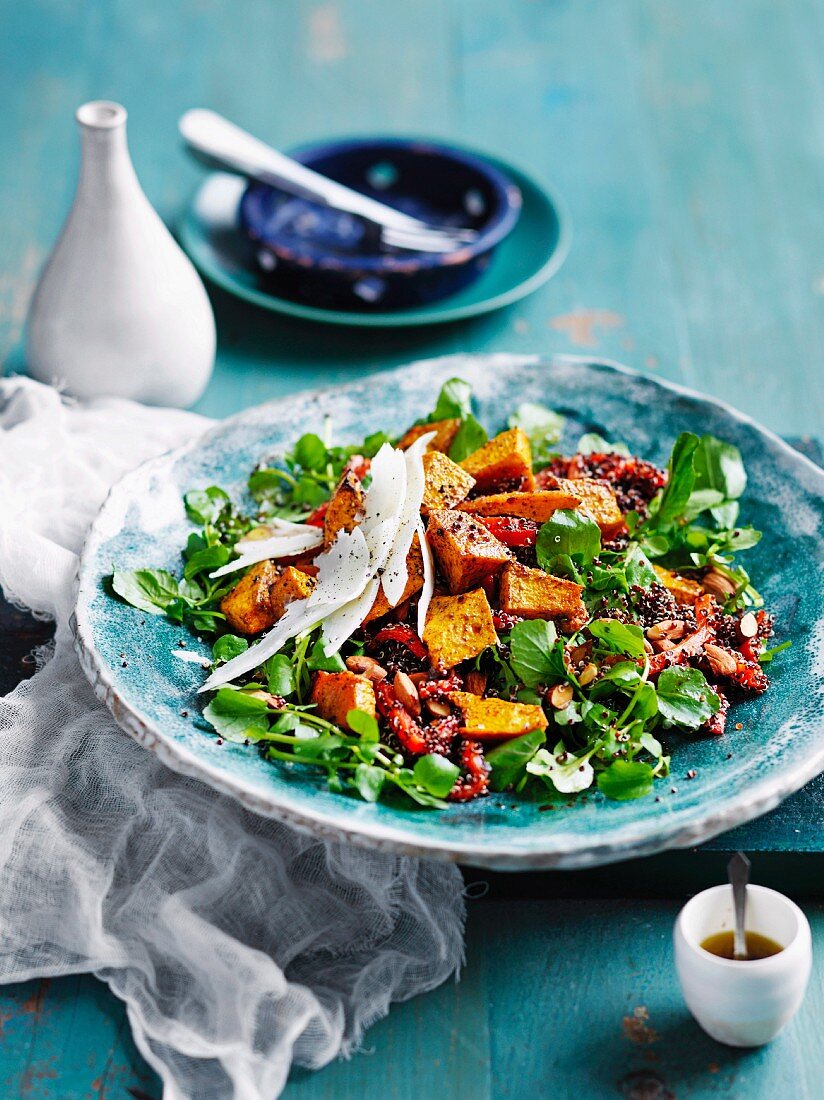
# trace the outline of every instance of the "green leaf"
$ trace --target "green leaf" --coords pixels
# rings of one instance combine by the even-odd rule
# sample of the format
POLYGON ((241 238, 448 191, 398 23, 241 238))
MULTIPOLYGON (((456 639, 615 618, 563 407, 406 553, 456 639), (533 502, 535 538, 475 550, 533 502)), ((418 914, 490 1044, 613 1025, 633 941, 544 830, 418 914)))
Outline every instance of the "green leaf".
POLYGON ((247 693, 227 688, 221 688, 204 710, 204 716, 212 725, 220 736, 226 740, 237 743, 243 743, 247 740, 254 743, 269 732, 268 709, 266 702, 247 693))
POLYGON ((363 799, 368 802, 373 803, 378 800, 385 784, 386 772, 379 767, 362 763, 356 767, 354 774, 354 782, 357 789, 363 799))
POLYGON ((658 679, 657 688, 659 713, 672 724, 696 730, 719 709, 720 699, 711 688, 700 670, 685 666, 677 666, 663 670, 658 679))
POLYGON ((361 710, 353 709, 348 711, 347 716, 347 725, 366 742, 378 742, 380 738, 378 723, 374 717, 361 710))
POLYGON ((458 418, 462 420, 472 414, 472 390, 470 384, 457 377, 449 380, 443 385, 432 413, 428 418, 429 422, 458 418))
POLYGON ((212 654, 215 661, 227 662, 248 649, 248 642, 245 638, 229 634, 224 634, 215 641, 212 648, 212 654))
POLYGON ((293 694, 296 689, 295 671, 289 658, 284 653, 276 653, 264 663, 263 670, 267 677, 267 689, 273 694, 283 697, 293 694))
POLYGON ((527 402, 519 405, 515 413, 509 417, 508 424, 510 428, 520 427, 528 437, 531 445, 534 464, 538 466, 545 465, 561 437, 565 421, 563 416, 540 404, 527 402))
POLYGON ((741 454, 738 447, 709 435, 703 435, 700 440, 693 456, 693 465, 695 473, 695 491, 709 490, 718 492, 722 501, 736 501, 744 492, 747 482, 746 474, 741 454))
POLYGON ((112 578, 112 588, 124 601, 142 610, 155 615, 162 615, 172 601, 178 598, 179 588, 177 580, 168 572, 164 570, 143 569, 134 571, 114 571, 112 578))
POLYGON ((504 743, 487 753, 486 758, 491 768, 490 779, 490 788, 494 791, 502 791, 509 787, 515 786, 524 774, 528 763, 545 742, 546 736, 544 730, 534 730, 504 743))
POLYGON ((566 678, 565 670, 559 673, 557 658, 553 651, 558 636, 553 622, 537 619, 523 621, 514 625, 510 633, 511 667, 520 680, 528 687, 533 688, 540 684, 559 677, 566 678))
POLYGON ((777 654, 789 648, 792 644, 791 640, 787 640, 782 643, 766 650, 760 655, 758 659, 760 663, 768 663, 772 661, 777 654))
POLYGON ((627 552, 624 564, 625 575, 629 585, 647 589, 652 585, 660 582, 652 565, 641 547, 637 545, 632 545, 627 552))
POLYGON ((653 768, 643 761, 630 761, 617 759, 598 775, 597 785, 600 791, 609 799, 621 801, 634 799, 645 796, 652 790, 654 783, 653 768))
POLYGON ((228 547, 218 544, 195 551, 189 558, 184 569, 184 578, 188 581, 201 572, 206 572, 210 573, 228 563, 232 553, 228 547))
POLYGON ((293 452, 294 461, 305 470, 318 471, 323 470, 327 463, 327 449, 325 444, 319 436, 313 433, 306 433, 300 437, 295 445, 293 452))
POLYGON ((253 471, 248 480, 249 491, 255 499, 259 500, 269 494, 283 490, 292 483, 292 478, 286 472, 273 467, 267 467, 253 471))
POLYGON ((699 443, 698 437, 688 432, 683 432, 678 437, 673 447, 668 464, 668 482, 658 497, 654 500, 650 509, 650 517, 644 525, 644 529, 650 531, 671 526, 683 515, 695 484, 695 472, 693 466, 693 457, 699 443))
POLYGON ((614 619, 599 619, 590 623, 588 628, 592 636, 602 642, 604 646, 614 652, 626 654, 632 657, 640 658, 644 656, 644 634, 641 627, 633 624, 629 625, 614 619))
POLYGON ((575 452, 586 455, 597 453, 616 454, 628 457, 632 454, 626 444, 621 442, 613 443, 608 442, 604 437, 596 433, 586 433, 580 437, 575 452))
POLYGON ((338 653, 328 656, 324 653, 322 636, 317 638, 307 658, 306 667, 311 671, 319 671, 336 672, 345 671, 346 665, 338 653))
POLYGON ((382 431, 378 431, 371 434, 364 439, 362 446, 359 450, 364 456, 370 459, 375 456, 382 446, 386 443, 391 443, 392 439, 388 434, 382 431))
POLYGON ((449 457, 457 464, 485 444, 488 438, 487 432, 471 412, 463 420, 449 449, 449 457))
POLYGON ((555 512, 550 520, 543 524, 538 533, 536 547, 538 564, 550 572, 553 561, 560 555, 576 557, 585 564, 589 564, 601 549, 600 530, 596 522, 587 516, 571 510, 562 509, 555 512))
POLYGON ((184 495, 184 502, 188 519, 202 527, 215 521, 225 506, 231 503, 228 494, 217 486, 212 486, 204 490, 194 490, 184 495))
POLYGON ((460 773, 459 767, 440 754, 430 753, 419 758, 416 762, 413 769, 413 778, 415 782, 430 794, 438 798, 444 798, 448 795, 460 773))
POLYGON ((526 771, 530 774, 540 777, 547 785, 564 794, 575 794, 590 787, 595 776, 589 760, 599 746, 598 743, 579 757, 565 749, 563 743, 559 742, 552 753, 540 748, 532 760, 526 764, 526 771))

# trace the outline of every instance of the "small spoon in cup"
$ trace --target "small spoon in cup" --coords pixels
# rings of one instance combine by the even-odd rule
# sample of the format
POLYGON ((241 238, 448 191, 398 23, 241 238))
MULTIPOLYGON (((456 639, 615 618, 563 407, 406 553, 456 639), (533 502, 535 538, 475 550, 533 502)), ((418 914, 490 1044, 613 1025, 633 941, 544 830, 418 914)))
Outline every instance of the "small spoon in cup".
POLYGON ((739 851, 730 860, 727 867, 729 881, 733 891, 734 913, 734 936, 733 959, 738 960, 748 960, 748 953, 746 935, 746 920, 747 888, 751 863, 744 853, 739 851))

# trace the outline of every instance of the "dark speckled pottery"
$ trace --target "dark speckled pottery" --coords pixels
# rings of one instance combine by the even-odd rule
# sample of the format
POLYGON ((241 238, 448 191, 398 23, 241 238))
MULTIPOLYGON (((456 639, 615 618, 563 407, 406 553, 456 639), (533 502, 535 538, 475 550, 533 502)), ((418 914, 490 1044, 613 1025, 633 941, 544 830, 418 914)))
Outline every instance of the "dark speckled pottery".
POLYGON ((258 265, 272 293, 315 306, 343 310, 391 310, 440 300, 470 285, 487 268, 496 245, 512 230, 521 209, 521 195, 517 186, 487 160, 454 147, 413 140, 375 138, 339 141, 308 147, 294 154, 295 158, 330 178, 432 224, 476 229, 477 241, 448 253, 422 253, 381 247, 375 228, 355 216, 294 197, 262 183, 250 183, 238 209, 241 226, 255 243, 258 265))

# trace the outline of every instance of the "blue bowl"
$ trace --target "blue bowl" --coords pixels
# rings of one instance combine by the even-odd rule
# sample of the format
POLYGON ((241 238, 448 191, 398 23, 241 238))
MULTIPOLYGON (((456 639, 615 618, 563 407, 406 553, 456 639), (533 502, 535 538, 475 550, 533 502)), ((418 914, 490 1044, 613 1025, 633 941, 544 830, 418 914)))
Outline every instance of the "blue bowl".
POLYGON ((521 191, 497 169, 479 157, 453 147, 413 140, 376 138, 338 141, 306 147, 292 156, 330 178, 430 223, 475 229, 479 235, 472 244, 449 253, 426 253, 395 249, 380 244, 375 228, 361 219, 285 193, 265 184, 254 182, 245 191, 238 210, 242 228, 256 244, 257 260, 269 290, 293 300, 340 310, 377 311, 437 301, 469 285, 488 267, 495 247, 515 225, 521 208, 521 191))

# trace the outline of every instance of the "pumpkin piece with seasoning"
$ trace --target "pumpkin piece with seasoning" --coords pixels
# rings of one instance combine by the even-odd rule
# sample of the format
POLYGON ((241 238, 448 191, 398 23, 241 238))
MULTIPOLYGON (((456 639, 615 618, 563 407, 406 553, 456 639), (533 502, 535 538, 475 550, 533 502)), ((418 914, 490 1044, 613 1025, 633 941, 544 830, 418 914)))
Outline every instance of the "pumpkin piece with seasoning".
POLYGON ((399 450, 406 450, 420 437, 430 432, 435 432, 435 436, 427 446, 427 450, 448 453, 462 422, 456 418, 415 425, 406 432, 396 445, 399 450))
POLYGON ((425 479, 425 485, 421 510, 425 513, 433 509, 452 508, 464 500, 475 483, 475 479, 446 455, 437 451, 429 451, 423 455, 422 461, 425 479))
POLYGON ((661 566, 652 564, 659 581, 672 595, 678 604, 692 606, 697 598, 704 594, 701 584, 694 580, 684 577, 661 566))
POLYGON ((467 591, 499 571, 502 565, 511 560, 512 556, 509 550, 479 522, 465 513, 456 510, 436 509, 430 513, 427 534, 428 540, 450 592, 455 593, 467 591))
POLYGON ((238 583, 221 601, 220 609, 226 617, 227 625, 236 633, 247 635, 256 634, 268 629, 273 625, 275 618, 270 599, 270 589, 278 578, 278 570, 273 561, 269 560, 254 564, 238 583))
POLYGON ((476 479, 477 487, 483 489, 518 483, 518 488, 532 490, 535 484, 532 468, 532 452, 529 438, 521 428, 512 428, 500 433, 477 450, 468 455, 461 463, 462 468, 476 479))
POLYGON ((317 583, 313 578, 295 567, 290 565, 283 570, 271 586, 270 593, 270 603, 276 621, 282 617, 288 604, 294 601, 308 598, 317 583))
POLYGON ((609 486, 597 480, 588 478, 572 479, 559 479, 557 481, 558 490, 577 496, 579 500, 578 509, 588 514, 598 525, 605 540, 609 541, 625 530, 625 520, 613 491, 609 486))
POLYGON ((365 676, 346 671, 333 673, 320 671, 315 674, 310 700, 315 705, 317 716, 351 731, 347 719, 350 710, 362 711, 372 717, 376 718, 376 698, 372 682, 365 676))
POLYGON ((340 531, 351 532, 357 524, 363 511, 365 495, 360 478, 352 470, 346 470, 341 478, 330 500, 324 516, 324 547, 329 548, 340 531))
POLYGON ((557 620, 562 629, 570 632, 581 628, 589 619, 581 597, 583 587, 567 579, 552 576, 544 571, 513 562, 505 565, 500 577, 499 600, 502 611, 529 619, 539 618, 557 620))
POLYGON ((450 693, 449 700, 461 713, 462 726, 459 732, 463 736, 483 741, 494 741, 517 737, 533 730, 546 728, 548 720, 541 706, 528 704, 515 703, 495 698, 481 698, 471 693, 458 691, 450 693))
POLYGON ((498 640, 489 603, 483 588, 452 596, 437 596, 432 599, 428 610, 423 638, 434 666, 446 669, 453 668, 461 662, 475 657, 488 647, 496 645, 498 640))
POLYGON ((574 509, 582 502, 570 491, 538 490, 530 492, 499 493, 480 497, 459 504, 457 509, 472 514, 490 517, 507 516, 528 519, 542 523, 547 521, 557 509, 574 509))
MULTIPOLYGON (((415 535, 407 557, 407 580, 400 599, 398 605, 402 604, 416 594, 423 587, 424 579, 424 569, 420 543, 417 535, 415 535)), ((389 613, 391 607, 382 587, 378 591, 373 604, 363 621, 363 626, 389 613)))

